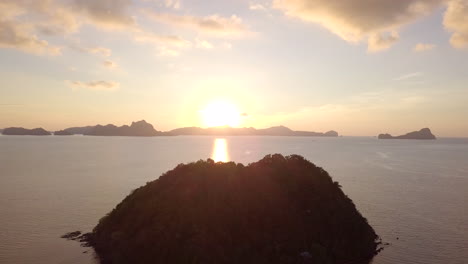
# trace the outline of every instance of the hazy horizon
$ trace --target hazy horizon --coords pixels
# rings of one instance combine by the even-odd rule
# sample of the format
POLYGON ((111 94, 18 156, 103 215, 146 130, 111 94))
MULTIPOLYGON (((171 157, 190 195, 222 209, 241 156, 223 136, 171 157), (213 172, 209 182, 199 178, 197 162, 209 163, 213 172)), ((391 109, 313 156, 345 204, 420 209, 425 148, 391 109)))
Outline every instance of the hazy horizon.
POLYGON ((334 130, 348 136, 374 136, 382 133, 401 134, 427 127, 438 137, 468 137, 467 107, 468 89, 468 0, 401 0, 388 2, 383 0, 368 1, 360 0, 341 1, 305 0, 238 1, 130 0, 35 0, 2 0, 0 4, 0 95, 0 128, 18 126, 30 128, 41 127, 53 131, 69 127, 112 123, 119 126, 144 119, 161 132, 181 127, 221 125, 262 128, 283 125, 295 130, 316 131, 334 130))
MULTIPOLYGON (((229 126, 231 125, 211 126, 191 126, 177 127, 171 128, 167 130, 162 130, 157 128, 150 122, 147 123, 153 125, 154 129, 160 132, 169 132, 173 130, 184 128, 189 128, 194 127, 206 129, 221 128, 237 128, 241 129, 252 128, 259 130, 260 129, 266 129, 276 127, 280 127, 282 126, 292 130, 293 131, 307 131, 305 130, 295 129, 281 124, 265 127, 229 126)), ((50 132, 54 132, 70 128, 78 127, 95 126, 100 125, 104 126, 109 125, 114 125, 118 127, 128 125, 126 126, 130 126, 132 122, 144 121, 147 122, 145 119, 135 120, 129 123, 123 124, 113 124, 109 123, 95 124, 79 125, 67 127, 60 128, 51 130, 44 127, 32 127, 12 126, 15 127, 19 127, 29 129, 38 128, 42 128, 50 132)), ((423 128, 419 128, 417 129, 404 131, 400 133, 400 132, 395 133, 388 131, 383 131, 378 133, 374 135, 348 135, 342 134, 338 131, 331 129, 322 131, 312 130, 306 130, 312 132, 319 132, 326 133, 324 132, 334 131, 338 132, 339 136, 371 137, 375 137, 379 134, 391 134, 394 136, 402 135, 406 134, 410 132, 418 131, 423 128)), ((443 138, 467 138, 466 136, 456 137, 458 136, 449 137, 440 136, 443 138)), ((0 130, 6 128, 8 127, 0 127, 0 130)), ((441 137, 437 135, 436 135, 436 136, 441 137)))

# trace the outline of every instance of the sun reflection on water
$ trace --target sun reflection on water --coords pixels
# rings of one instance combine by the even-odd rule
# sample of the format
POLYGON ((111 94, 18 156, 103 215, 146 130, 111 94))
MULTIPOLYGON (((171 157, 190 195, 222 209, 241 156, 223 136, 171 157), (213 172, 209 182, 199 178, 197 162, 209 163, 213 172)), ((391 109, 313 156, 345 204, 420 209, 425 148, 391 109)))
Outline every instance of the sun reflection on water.
POLYGON ((229 161, 229 157, 227 147, 227 141, 226 139, 218 138, 216 139, 215 139, 213 147, 212 159, 216 162, 227 162, 229 161))

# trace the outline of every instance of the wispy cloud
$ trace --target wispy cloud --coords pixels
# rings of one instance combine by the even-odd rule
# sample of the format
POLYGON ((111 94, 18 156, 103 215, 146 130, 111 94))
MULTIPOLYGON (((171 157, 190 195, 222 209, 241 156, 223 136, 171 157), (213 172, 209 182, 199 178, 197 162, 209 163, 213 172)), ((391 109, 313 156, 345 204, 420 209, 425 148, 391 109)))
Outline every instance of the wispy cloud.
POLYGON ((145 43, 159 44, 164 45, 168 45, 181 48, 184 47, 189 47, 191 46, 191 42, 180 37, 175 35, 160 35, 155 33, 143 31, 137 31, 134 36, 134 40, 138 42, 145 43))
POLYGON ((417 43, 413 49, 416 52, 421 52, 428 51, 432 50, 436 48, 436 45, 427 43, 417 43))
POLYGON ((208 41, 204 40, 196 39, 196 46, 197 48, 206 49, 213 49, 214 47, 214 45, 208 41))
POLYGON ((170 8, 179 9, 181 8, 181 1, 179 0, 165 0, 165 6, 170 8))
POLYGON ((368 51, 371 52, 377 52, 385 50, 389 48, 395 43, 399 40, 399 36, 397 32, 392 32, 388 34, 373 34, 369 36, 368 43, 368 51))
POLYGON ((415 72, 413 73, 405 74, 398 77, 392 80, 397 81, 401 81, 415 78, 425 75, 421 72, 415 72))
POLYGON ((99 81, 82 82, 80 81, 67 81, 65 82, 75 90, 80 89, 84 89, 98 91, 114 91, 120 88, 120 84, 118 82, 97 80, 99 81))
POLYGON ((198 32, 217 37, 245 37, 251 33, 240 17, 233 15, 229 17, 224 17, 219 15, 203 16, 181 15, 166 13, 159 13, 147 10, 142 12, 155 21, 168 24, 173 26, 189 28, 198 32))
POLYGON ((85 47, 80 44, 76 43, 69 45, 69 49, 70 47, 71 49, 79 52, 93 54, 93 55, 97 55, 105 57, 109 57, 112 55, 112 51, 111 49, 99 46, 93 47, 85 47))
POLYGON ((260 11, 264 11, 268 9, 263 5, 264 4, 255 3, 250 3, 249 8, 251 10, 260 11))
POLYGON ((164 46, 162 46, 158 48, 158 51, 157 56, 166 57, 176 57, 180 55, 180 51, 176 49, 171 48, 164 46))
POLYGON ((117 63, 113 61, 109 60, 105 60, 103 63, 103 66, 109 69, 114 69, 118 67, 117 63))

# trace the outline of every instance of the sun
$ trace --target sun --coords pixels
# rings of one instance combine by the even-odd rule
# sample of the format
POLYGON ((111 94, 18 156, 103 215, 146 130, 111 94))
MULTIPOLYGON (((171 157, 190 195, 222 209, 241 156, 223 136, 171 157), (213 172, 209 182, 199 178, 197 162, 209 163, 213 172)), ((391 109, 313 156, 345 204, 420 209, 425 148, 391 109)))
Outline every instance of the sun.
POLYGON ((236 106, 230 102, 222 101, 216 101, 207 105, 204 109, 200 111, 204 127, 212 127, 225 126, 236 127, 240 125, 241 119, 241 115, 236 106))

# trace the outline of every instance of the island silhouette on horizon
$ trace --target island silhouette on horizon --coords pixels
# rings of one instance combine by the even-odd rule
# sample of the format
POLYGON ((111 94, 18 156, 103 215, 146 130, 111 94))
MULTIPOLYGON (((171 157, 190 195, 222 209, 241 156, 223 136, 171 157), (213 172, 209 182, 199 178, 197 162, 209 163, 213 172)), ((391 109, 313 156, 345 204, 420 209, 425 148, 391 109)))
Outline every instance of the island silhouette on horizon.
POLYGON ((27 135, 44 136, 51 135, 51 133, 42 128, 27 129, 20 127, 9 127, 11 128, 6 128, 1 131, 3 135, 27 135))
MULTIPOLYGON (((112 124, 104 125, 87 126, 79 127, 72 127, 61 130, 54 133, 56 135, 72 135, 101 136, 128 136, 143 137, 166 136, 185 136, 190 135, 199 136, 291 136, 314 137, 339 137, 338 132, 332 130, 324 133, 320 132, 304 131, 295 131, 283 126, 278 126, 262 129, 258 129, 251 127, 237 128, 226 126, 204 128, 198 127, 187 127, 179 128, 164 132, 156 130, 153 125, 143 120, 134 122, 130 125, 116 126, 112 124)), ((33 135, 24 131, 33 131, 22 128, 5 128, 3 134, 5 135, 33 135), (9 132, 6 134, 5 131, 9 132)), ((44 130, 49 135, 52 134, 44 130)))
POLYGON ((429 128, 424 128, 420 130, 408 133, 404 135, 396 136, 395 137, 389 134, 382 134, 378 135, 378 139, 410 139, 429 140, 434 140, 436 139, 435 134, 434 136, 429 128))

